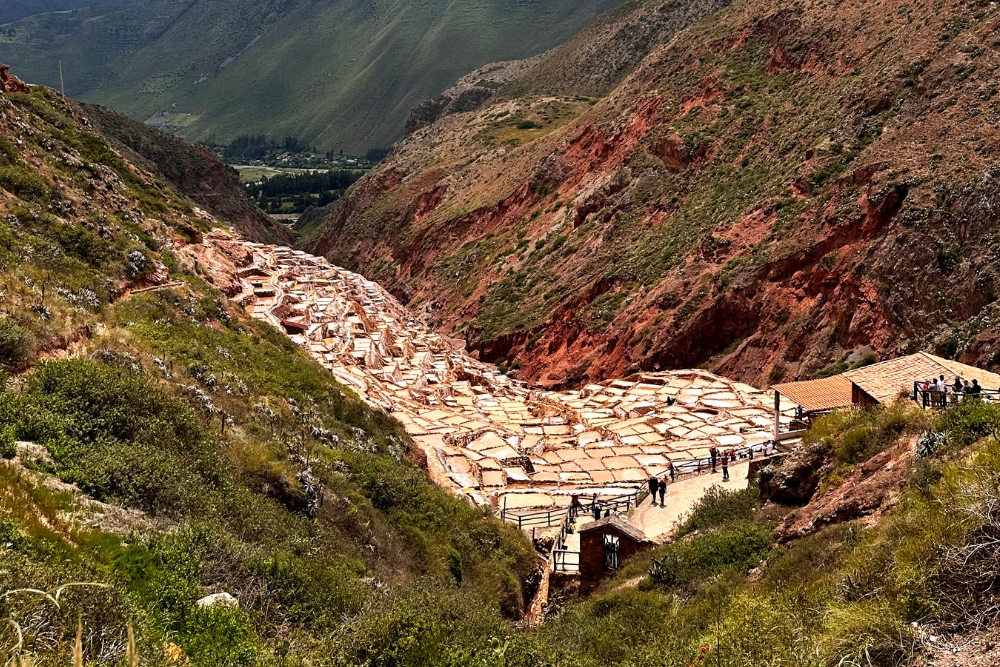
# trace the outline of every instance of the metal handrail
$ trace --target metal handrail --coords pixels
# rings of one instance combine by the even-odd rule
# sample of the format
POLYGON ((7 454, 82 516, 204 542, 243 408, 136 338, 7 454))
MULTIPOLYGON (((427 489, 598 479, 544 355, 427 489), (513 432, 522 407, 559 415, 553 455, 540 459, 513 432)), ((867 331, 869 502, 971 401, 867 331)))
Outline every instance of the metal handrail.
POLYGON ((977 399, 989 402, 1000 400, 1000 389, 989 389, 982 387, 976 392, 955 391, 953 385, 945 384, 945 392, 930 390, 922 390, 921 381, 914 381, 913 386, 912 399, 924 408, 933 407, 945 407, 949 404, 955 404, 968 399, 977 399))
MULTIPOLYGON (((505 509, 501 511, 501 520, 517 524, 519 528, 546 527, 554 525, 553 519, 565 525, 570 517, 570 508, 554 510, 544 510, 521 514, 505 509)), ((637 508, 649 495, 648 487, 644 485, 629 493, 599 501, 599 505, 602 510, 614 510, 617 514, 624 505, 626 515, 633 508, 637 508)), ((707 456, 673 462, 675 479, 712 470, 711 456, 707 456)), ((763 455, 768 443, 777 450, 777 444, 773 439, 752 445, 729 449, 736 453, 732 460, 748 459, 752 460, 757 455, 763 455)), ((669 469, 655 476, 658 480, 669 476, 669 469)), ((586 506, 580 505, 580 511, 586 512, 586 506)))
POLYGON ((569 550, 565 549, 558 549, 553 551, 553 571, 569 571, 574 568, 579 571, 581 564, 580 551, 569 550), (575 556, 575 562, 572 562, 572 556, 575 556))

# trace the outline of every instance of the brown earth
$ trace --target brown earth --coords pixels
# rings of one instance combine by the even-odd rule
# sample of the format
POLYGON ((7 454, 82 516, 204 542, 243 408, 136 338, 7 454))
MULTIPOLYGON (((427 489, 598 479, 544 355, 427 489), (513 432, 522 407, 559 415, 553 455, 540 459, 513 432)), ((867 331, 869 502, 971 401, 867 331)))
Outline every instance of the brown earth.
POLYGON ((310 219, 327 229, 314 249, 340 264, 379 280, 399 297, 426 311, 429 322, 444 332, 461 332, 485 358, 519 366, 520 378, 555 387, 644 370, 706 365, 715 372, 761 385, 814 374, 860 345, 870 345, 881 358, 926 348, 984 366, 995 366, 998 242, 993 223, 1000 200, 1000 168, 995 127, 1000 111, 991 72, 1000 65, 1000 15, 993 5, 950 0, 933 9, 925 2, 846 0, 842 3, 739 0, 659 45, 610 95, 595 104, 563 94, 494 99, 475 111, 450 115, 415 133, 347 196, 310 219))
POLYGON ((903 439, 891 448, 858 465, 846 480, 813 497, 806 505, 793 511, 775 528, 774 537, 780 544, 812 534, 824 526, 860 518, 868 526, 875 526, 883 513, 897 502, 901 492, 908 483, 912 469, 916 439, 903 439))
POLYGON ((17 93, 30 93, 30 87, 15 76, 10 73, 10 69, 8 65, 0 63, 0 92, 17 93))

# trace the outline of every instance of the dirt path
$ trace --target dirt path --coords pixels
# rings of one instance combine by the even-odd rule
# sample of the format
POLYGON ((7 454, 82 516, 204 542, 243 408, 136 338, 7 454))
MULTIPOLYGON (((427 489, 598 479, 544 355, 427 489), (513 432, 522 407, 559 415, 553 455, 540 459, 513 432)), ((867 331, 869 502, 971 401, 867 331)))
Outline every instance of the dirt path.
POLYGON ((748 488, 747 474, 749 462, 745 461, 729 467, 730 482, 722 482, 721 467, 716 474, 709 473, 678 481, 668 487, 665 499, 666 507, 660 507, 657 498, 657 505, 652 505, 651 497, 646 499, 630 517, 630 521, 642 530, 649 539, 661 543, 666 540, 675 523, 690 511, 693 506, 711 486, 717 485, 730 490, 748 488))

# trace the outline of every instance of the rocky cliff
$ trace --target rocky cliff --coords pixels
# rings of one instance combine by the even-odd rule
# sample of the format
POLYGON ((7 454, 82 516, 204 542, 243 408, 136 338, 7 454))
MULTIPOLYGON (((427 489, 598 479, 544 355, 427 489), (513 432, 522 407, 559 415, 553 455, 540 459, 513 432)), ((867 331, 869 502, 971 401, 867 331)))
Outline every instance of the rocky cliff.
POLYGON ((506 358, 527 379, 558 386, 629 371, 700 365, 760 384, 815 374, 859 345, 871 345, 880 357, 924 347, 980 364, 994 365, 997 239, 994 224, 1000 193, 995 125, 1000 115, 992 73, 1000 64, 998 11, 989 4, 949 1, 937 8, 895 0, 875 6, 858 0, 761 3, 739 0, 661 44, 610 94, 600 99, 539 92, 495 100, 470 113, 450 115, 413 135, 347 197, 323 213, 328 231, 315 248, 335 261, 379 279, 411 304, 425 305, 440 329, 460 332, 489 359, 506 358))

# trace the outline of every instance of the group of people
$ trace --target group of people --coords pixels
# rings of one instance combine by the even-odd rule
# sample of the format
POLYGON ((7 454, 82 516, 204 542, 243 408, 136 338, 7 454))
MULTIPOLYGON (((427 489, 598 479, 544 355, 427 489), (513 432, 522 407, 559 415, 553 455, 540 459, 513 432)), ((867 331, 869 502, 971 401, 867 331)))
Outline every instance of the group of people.
MULTIPOLYGON (((713 446, 709 451, 712 473, 716 473, 720 466, 722 471, 722 481, 729 481, 729 464, 737 458, 735 449, 721 450, 713 446)), ((649 493, 652 498, 652 505, 656 505, 657 495, 659 498, 660 506, 665 508, 665 497, 668 484, 665 478, 661 479, 653 474, 648 480, 649 493)), ((602 519, 602 505, 596 492, 591 499, 590 510, 593 514, 594 520, 602 519)), ((579 495, 573 493, 570 512, 574 519, 583 509, 579 495)), ((676 481, 677 474, 673 461, 669 461, 664 476, 669 475, 671 484, 676 481)), ((774 451, 773 443, 767 443, 763 451, 764 455, 771 455, 774 451)), ((611 512, 606 507, 603 512, 603 516, 608 516, 611 512)), ((752 459, 752 448, 749 455, 752 459)), ((978 383, 973 382, 978 388, 978 383)))
MULTIPOLYGON (((602 506, 597 493, 594 493, 591 500, 590 510, 595 521, 601 519, 603 509, 603 517, 611 516, 611 508, 602 506)), ((574 493, 571 497, 570 517, 574 521, 583 508, 579 495, 574 493)))
POLYGON ((956 376, 954 382, 950 384, 946 381, 944 375, 940 375, 939 378, 924 381, 920 386, 924 406, 939 407, 945 407, 949 401, 950 395, 952 402, 957 401, 959 396, 966 398, 979 398, 982 394, 982 388, 976 378, 971 381, 956 376))
POLYGON ((723 481, 730 481, 728 468, 730 461, 735 460, 736 454, 735 449, 724 450, 720 453, 717 447, 712 447, 709 451, 712 469, 712 473, 717 473, 717 465, 721 464, 723 477, 722 478, 723 481))

